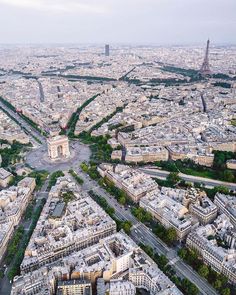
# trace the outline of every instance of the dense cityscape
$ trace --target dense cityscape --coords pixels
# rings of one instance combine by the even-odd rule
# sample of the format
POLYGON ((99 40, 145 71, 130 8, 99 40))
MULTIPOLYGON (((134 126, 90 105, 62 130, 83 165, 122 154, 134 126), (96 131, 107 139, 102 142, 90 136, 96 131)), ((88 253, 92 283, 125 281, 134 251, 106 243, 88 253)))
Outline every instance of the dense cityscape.
POLYGON ((225 295, 236 294, 236 192, 236 47, 214 45, 208 40, 207 45, 198 47, 182 46, 123 46, 119 45, 89 46, 16 46, 4 45, 0 47, 0 279, 0 294, 24 295, 69 294, 99 295, 172 294, 220 294, 225 295))

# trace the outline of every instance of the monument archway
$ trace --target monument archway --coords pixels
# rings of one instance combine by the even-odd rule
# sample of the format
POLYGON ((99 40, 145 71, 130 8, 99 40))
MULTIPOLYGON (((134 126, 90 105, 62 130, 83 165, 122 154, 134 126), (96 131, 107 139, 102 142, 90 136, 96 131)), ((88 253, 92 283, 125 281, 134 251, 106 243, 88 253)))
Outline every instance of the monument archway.
POLYGON ((69 142, 68 138, 67 136, 63 136, 57 135, 59 136, 52 137, 47 140, 48 148, 48 155, 51 160, 57 160, 66 158, 70 157, 69 142))

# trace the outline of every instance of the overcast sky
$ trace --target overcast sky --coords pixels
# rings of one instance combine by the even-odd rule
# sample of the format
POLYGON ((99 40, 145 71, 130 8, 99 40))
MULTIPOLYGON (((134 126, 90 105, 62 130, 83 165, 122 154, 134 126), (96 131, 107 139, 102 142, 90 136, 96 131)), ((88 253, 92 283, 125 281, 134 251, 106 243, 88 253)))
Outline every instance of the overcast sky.
POLYGON ((229 43, 236 44, 236 0, 0 0, 0 43, 109 43, 168 44, 182 44, 205 43, 206 39, 209 37, 213 43, 229 43))

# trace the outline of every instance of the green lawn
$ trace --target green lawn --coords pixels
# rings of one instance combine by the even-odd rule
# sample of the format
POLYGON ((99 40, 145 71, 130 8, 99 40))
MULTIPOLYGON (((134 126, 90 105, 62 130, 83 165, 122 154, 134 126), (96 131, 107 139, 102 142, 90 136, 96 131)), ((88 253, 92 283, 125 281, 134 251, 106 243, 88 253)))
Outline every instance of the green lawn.
POLYGON ((206 171, 198 171, 194 169, 189 168, 185 168, 184 167, 180 168, 180 171, 185 174, 201 177, 207 178, 211 178, 213 179, 217 177, 215 171, 208 170, 206 171))

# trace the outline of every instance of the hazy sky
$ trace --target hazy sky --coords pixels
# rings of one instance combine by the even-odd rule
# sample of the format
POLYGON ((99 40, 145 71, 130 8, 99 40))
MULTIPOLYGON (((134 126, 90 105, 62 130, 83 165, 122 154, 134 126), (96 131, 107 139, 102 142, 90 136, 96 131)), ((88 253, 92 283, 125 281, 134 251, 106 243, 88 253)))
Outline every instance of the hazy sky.
POLYGON ((0 0, 0 43, 112 43, 139 43, 170 44, 203 43, 209 37, 213 43, 231 43, 236 44, 236 0, 0 0))

